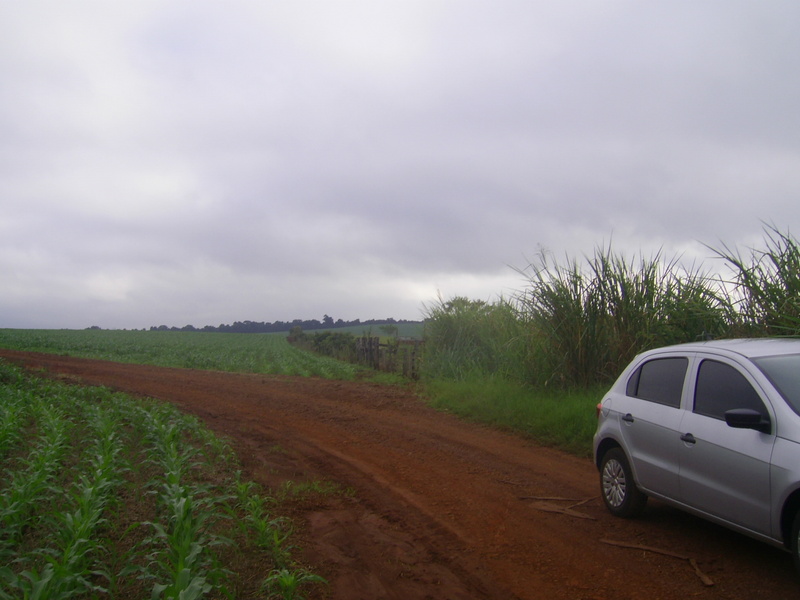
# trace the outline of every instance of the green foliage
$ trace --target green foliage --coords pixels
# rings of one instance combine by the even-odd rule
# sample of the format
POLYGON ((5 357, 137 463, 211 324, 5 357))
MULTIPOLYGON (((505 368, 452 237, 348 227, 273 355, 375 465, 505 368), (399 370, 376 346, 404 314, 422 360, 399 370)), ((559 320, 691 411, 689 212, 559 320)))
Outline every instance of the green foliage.
POLYGON ((735 276, 729 283, 734 289, 737 312, 735 326, 741 334, 755 337, 793 335, 800 335, 800 243, 787 232, 783 233, 774 226, 765 227, 764 249, 750 249, 749 258, 743 257, 740 251, 726 247, 714 251, 730 265, 735 276))
POLYGON ((212 526, 224 516, 221 505, 227 498, 213 492, 208 486, 192 483, 189 479, 190 471, 199 464, 194 461, 200 452, 194 446, 185 444, 183 439, 187 431, 191 431, 198 425, 195 420, 164 405, 159 409, 147 411, 142 415, 145 426, 145 451, 160 475, 149 482, 156 487, 157 505, 163 520, 145 523, 153 532, 145 542, 152 550, 143 576, 155 580, 151 596, 153 600, 164 598, 202 598, 214 587, 209 581, 222 579, 224 574, 214 564, 213 546, 228 543, 227 539, 211 531, 212 526))
POLYGON ((287 341, 290 343, 299 343, 303 342, 307 339, 308 335, 304 332, 300 326, 293 326, 287 336, 287 341))
POLYGON ((649 348, 700 339, 707 335, 725 333, 728 310, 724 297, 719 294, 716 283, 700 272, 682 270, 676 261, 664 262, 659 254, 649 260, 641 256, 638 262, 629 261, 607 249, 597 249, 584 268, 575 259, 563 266, 555 263, 549 255, 543 254, 528 280, 528 288, 518 296, 520 312, 526 320, 536 360, 535 367, 530 370, 529 381, 542 385, 586 386, 598 382, 610 382, 637 353, 649 348))
POLYGON ((384 335, 391 337, 397 338, 399 335, 399 328, 395 325, 389 324, 391 325, 384 325, 379 327, 379 330, 384 333, 384 335))
MULTIPOLYGON (((241 525, 234 541, 238 552, 260 552, 268 542, 265 569, 294 569, 288 537, 291 527, 283 516, 262 514, 263 528, 247 516, 256 502, 246 505, 231 500, 247 497, 256 485, 234 477, 235 457, 227 444, 212 435, 196 418, 181 413, 171 405, 139 400, 101 388, 80 388, 28 377, 0 360, 0 412, 4 417, 0 433, 3 451, 0 496, 0 600, 118 597, 146 597, 140 586, 146 581, 152 598, 238 597, 231 588, 237 575, 225 569, 220 557, 233 546, 223 534, 231 520, 241 525)), ((249 594, 257 592, 257 582, 249 583, 249 594)), ((262 499, 261 507, 275 501, 262 499)))
POLYGON ((429 378, 447 378, 459 380, 477 376, 495 374, 511 376, 519 372, 521 355, 524 355, 523 330, 515 311, 510 304, 503 302, 492 304, 482 301, 457 297, 447 301, 441 299, 435 304, 426 308, 426 332, 423 374, 429 378))
POLYGON ((604 248, 582 263, 572 259, 561 265, 543 253, 537 265, 525 271, 529 285, 515 297, 517 311, 510 313, 506 301, 493 305, 461 298, 439 303, 429 314, 427 351, 426 390, 431 404, 466 417, 523 432, 543 443, 587 455, 596 423, 594 408, 608 384, 637 353, 652 347, 719 337, 800 335, 800 244, 787 233, 767 228, 764 249, 752 249, 747 257, 726 247, 716 253, 734 268, 733 281, 709 277, 698 269, 685 271, 675 260, 664 262, 661 255, 632 262, 604 248), (515 314, 524 334, 512 326, 494 327, 491 317, 497 311, 515 314), (517 370, 502 366, 517 360, 525 368, 517 370), (521 350, 518 335, 523 336, 526 348, 521 350))
POLYGON ((426 390, 429 403, 433 406, 472 420, 519 432, 545 445, 556 447, 586 457, 591 452, 591 441, 596 425, 595 407, 604 390, 599 387, 570 391, 537 389, 499 377, 480 377, 457 381, 440 379, 426 382, 426 390))
POLYGON ((367 322, 356 325, 350 325, 344 326, 338 325, 334 327, 326 329, 315 329, 304 332, 309 335, 309 331, 315 332, 332 331, 343 333, 350 333, 357 337, 375 335, 375 331, 380 331, 384 336, 412 339, 423 339, 425 326, 423 322, 403 322, 402 321, 383 325, 379 323, 373 323, 367 322), (390 328, 388 334, 384 329, 385 326, 390 328))
POLYGON ((443 378, 458 381, 487 376, 506 378, 521 384, 569 389, 610 383, 635 355, 649 348, 711 338, 774 335, 800 335, 800 245, 793 237, 772 227, 766 229, 765 248, 751 250, 748 259, 729 247, 716 251, 735 271, 731 282, 697 268, 683 268, 677 258, 665 261, 661 254, 631 260, 612 251, 611 246, 596 249, 594 255, 581 261, 571 258, 560 264, 549 254, 542 252, 537 263, 520 270, 528 284, 509 301, 503 300, 493 304, 459 297, 437 303, 427 311, 424 375, 429 379, 443 378))
MULTIPOLYGON (((30 396, 33 403, 31 414, 41 432, 38 438, 34 438, 27 452, 3 469, 4 484, 0 490, 0 561, 10 560, 20 543, 25 532, 36 520, 35 509, 54 494, 53 483, 64 459, 68 439, 67 432, 71 424, 65 419, 62 411, 39 396, 30 396)), ((7 396, 3 394, 2 400, 7 400, 7 396)))
POLYGON ((356 339, 354 335, 349 333, 329 331, 323 332, 315 332, 311 338, 311 346, 313 351, 325 356, 329 356, 340 360, 353 361, 355 357, 355 349, 356 339))
POLYGON ((326 581, 321 577, 311 573, 304 569, 291 570, 284 568, 282 569, 273 571, 265 581, 263 589, 269 593, 269 598, 288 600, 303 600, 306 596, 301 594, 301 588, 305 587, 309 584, 322 583, 326 581))
POLYGON ((0 329, 0 347, 29 351, 35 351, 109 360, 120 362, 184 368, 282 375, 315 376, 333 379, 352 380, 362 371, 358 366, 307 351, 288 343, 286 334, 249 334, 160 331, 70 330, 24 330, 0 329))

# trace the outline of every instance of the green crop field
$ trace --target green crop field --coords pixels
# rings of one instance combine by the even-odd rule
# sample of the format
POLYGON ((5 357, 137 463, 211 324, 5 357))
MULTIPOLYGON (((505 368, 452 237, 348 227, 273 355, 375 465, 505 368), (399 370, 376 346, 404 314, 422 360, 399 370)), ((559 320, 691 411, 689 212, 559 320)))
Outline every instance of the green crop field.
POLYGON ((214 436, 194 418, 181 413, 171 405, 136 399, 98 387, 78 387, 25 376, 21 370, 0 361, 0 574, 0 599, 126 598, 181 599, 284 596, 280 586, 320 581, 319 577, 295 566, 288 551, 288 521, 271 513, 277 502, 260 494, 256 484, 240 480, 237 458, 224 441, 214 436), (258 556, 257 577, 251 571, 241 573, 258 556))
POLYGON ((363 368, 296 348, 287 342, 285 334, 248 334, 164 331, 86 330, 32 330, 0 329, 0 348, 41 352, 130 363, 147 364, 171 367, 282 375, 316 376, 334 379, 353 379, 363 368))

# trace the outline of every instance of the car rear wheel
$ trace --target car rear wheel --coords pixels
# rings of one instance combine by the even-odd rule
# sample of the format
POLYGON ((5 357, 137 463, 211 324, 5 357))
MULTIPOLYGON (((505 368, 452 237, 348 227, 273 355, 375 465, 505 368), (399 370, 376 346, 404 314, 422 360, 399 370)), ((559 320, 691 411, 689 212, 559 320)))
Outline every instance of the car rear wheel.
POLYGON ((641 513, 648 497, 636 487, 628 460, 621 448, 612 448, 605 453, 601 461, 600 472, 601 493, 604 501, 609 511, 616 516, 624 518, 634 517, 641 513))

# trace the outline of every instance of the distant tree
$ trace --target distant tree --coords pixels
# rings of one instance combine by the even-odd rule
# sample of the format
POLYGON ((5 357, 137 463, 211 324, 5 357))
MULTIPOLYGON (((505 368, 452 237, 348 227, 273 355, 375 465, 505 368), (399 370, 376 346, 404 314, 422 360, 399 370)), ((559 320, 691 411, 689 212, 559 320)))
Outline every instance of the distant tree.
MULTIPOLYGON (((237 321, 232 324, 221 324, 217 326, 206 325, 201 328, 196 328, 190 324, 180 328, 175 326, 171 327, 164 325, 150 327, 150 331, 195 331, 229 333, 265 333, 288 332, 294 327, 299 327, 305 332, 321 329, 330 329, 363 325, 371 326, 392 325, 414 322, 403 320, 397 321, 391 318, 385 319, 373 319, 362 322, 358 319, 347 321, 340 319, 335 320, 326 314, 321 321, 316 319, 306 320, 296 319, 290 322, 282 321, 271 322, 237 321)), ((97 325, 91 328, 100 329, 97 325)))

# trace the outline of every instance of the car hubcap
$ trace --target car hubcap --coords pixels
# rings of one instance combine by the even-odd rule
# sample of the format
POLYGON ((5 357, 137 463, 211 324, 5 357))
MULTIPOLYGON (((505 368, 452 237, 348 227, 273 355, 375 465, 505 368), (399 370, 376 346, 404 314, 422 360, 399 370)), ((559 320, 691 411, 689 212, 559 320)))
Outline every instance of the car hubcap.
POLYGON ((626 492, 626 479, 624 471, 621 464, 617 460, 611 459, 605 464, 602 481, 603 491, 604 496, 609 505, 616 508, 620 506, 624 501, 626 492))

